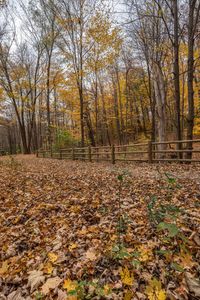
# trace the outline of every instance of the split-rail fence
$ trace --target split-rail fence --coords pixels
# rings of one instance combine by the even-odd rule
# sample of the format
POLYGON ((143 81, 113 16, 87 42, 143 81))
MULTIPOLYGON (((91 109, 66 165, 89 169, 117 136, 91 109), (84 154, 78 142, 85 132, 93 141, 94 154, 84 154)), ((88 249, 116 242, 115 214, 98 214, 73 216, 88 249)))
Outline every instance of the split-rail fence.
POLYGON ((108 161, 114 164, 119 161, 124 162, 147 162, 151 163, 158 162, 181 162, 183 163, 200 162, 200 139, 196 139, 192 140, 169 141, 157 142, 152 142, 138 143, 127 145, 119 145, 105 146, 93 147, 89 146, 87 147, 83 147, 65 148, 57 150, 41 149, 37 152, 37 157, 63 159, 80 160, 92 162, 95 161, 108 161))

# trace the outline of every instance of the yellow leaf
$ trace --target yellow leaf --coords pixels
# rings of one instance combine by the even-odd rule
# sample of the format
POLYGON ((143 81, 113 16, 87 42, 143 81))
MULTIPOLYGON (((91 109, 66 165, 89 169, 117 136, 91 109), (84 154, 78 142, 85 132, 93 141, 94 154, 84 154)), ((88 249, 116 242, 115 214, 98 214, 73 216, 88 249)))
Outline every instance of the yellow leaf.
POLYGON ((115 241, 117 238, 117 234, 116 236, 115 234, 111 236, 110 239, 111 241, 115 241))
POLYGON ((130 287, 133 283, 134 278, 133 276, 127 267, 126 267, 122 269, 121 267, 120 272, 120 274, 122 283, 126 285, 130 285, 130 287))
POLYGON ((78 297, 75 295, 68 295, 67 300, 78 300, 78 297))
POLYGON ((71 279, 67 279, 64 281, 63 288, 66 289, 69 293, 71 291, 75 291, 77 287, 77 282, 75 281, 69 280, 71 279))
POLYGON ((75 243, 74 243, 70 244, 70 246, 68 248, 70 252, 74 249, 75 249, 79 246, 75 243))
POLYGON ((105 286, 104 284, 104 295, 109 295, 111 291, 110 287, 107 283, 105 286))
POLYGON ((162 282, 158 281, 155 277, 153 280, 151 280, 145 291, 148 296, 148 299, 151 300, 165 300, 166 298, 166 294, 164 290, 162 290, 161 283, 162 282))
POLYGON ((123 300, 129 300, 133 299, 133 292, 131 291, 127 291, 124 296, 123 300))
POLYGON ((57 261, 58 257, 56 254, 52 253, 48 253, 48 257, 51 262, 53 263, 57 261))
POLYGON ((2 263, 2 267, 0 269, 0 275, 2 275, 6 273, 8 271, 9 267, 8 263, 9 262, 5 261, 2 263))
POLYGON ((48 274, 52 274, 54 268, 53 267, 51 263, 49 261, 44 267, 44 273, 48 274))
POLYGON ((181 266, 183 266, 185 268, 192 268, 195 264, 196 263, 192 260, 192 256, 188 253, 181 252, 180 261, 181 259, 181 266))
POLYGON ((148 246, 142 245, 138 248, 139 253, 140 251, 140 255, 139 259, 141 262, 145 262, 151 260, 152 256, 152 250, 147 247, 148 246))
POLYGON ((85 229, 83 229, 78 232, 80 235, 84 235, 87 234, 88 231, 85 229))
POLYGON ((7 251, 8 250, 8 246, 7 245, 3 245, 2 249, 3 251, 7 251))

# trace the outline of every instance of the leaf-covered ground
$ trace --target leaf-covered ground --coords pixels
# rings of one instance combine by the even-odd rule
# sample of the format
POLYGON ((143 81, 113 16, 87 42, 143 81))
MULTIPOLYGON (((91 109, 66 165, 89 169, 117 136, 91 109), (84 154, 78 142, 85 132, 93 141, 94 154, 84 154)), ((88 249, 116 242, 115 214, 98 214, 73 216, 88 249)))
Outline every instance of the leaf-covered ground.
POLYGON ((180 165, 152 165, 142 164, 116 165, 42 159, 38 159, 33 156, 19 156, 15 158, 0 158, 0 299, 16 300, 27 299, 126 299, 148 299, 152 300, 177 299, 200 299, 200 182, 200 166, 180 165))

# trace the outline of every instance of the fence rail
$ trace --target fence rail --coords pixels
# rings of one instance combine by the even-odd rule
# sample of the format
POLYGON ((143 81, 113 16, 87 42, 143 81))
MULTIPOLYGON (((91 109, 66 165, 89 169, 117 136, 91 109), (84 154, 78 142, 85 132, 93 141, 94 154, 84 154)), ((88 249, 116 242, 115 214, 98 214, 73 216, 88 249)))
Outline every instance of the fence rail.
POLYGON ((200 162, 200 139, 195 139, 193 140, 169 141, 158 142, 154 142, 140 143, 128 145, 114 145, 110 146, 90 147, 92 146, 85 147, 65 148, 54 151, 50 150, 46 150, 42 149, 37 152, 37 157, 63 159, 82 160, 91 162, 94 161, 109 161, 114 165, 117 161, 132 162, 147 162, 151 163, 158 162, 200 162))

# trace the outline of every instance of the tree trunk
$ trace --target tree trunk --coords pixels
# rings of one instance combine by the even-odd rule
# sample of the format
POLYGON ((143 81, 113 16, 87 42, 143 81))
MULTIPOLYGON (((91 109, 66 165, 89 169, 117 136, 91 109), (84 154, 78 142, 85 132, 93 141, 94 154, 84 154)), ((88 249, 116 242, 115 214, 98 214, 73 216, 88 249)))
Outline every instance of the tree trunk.
MULTIPOLYGON (((153 76, 154 88, 155 94, 155 98, 157 109, 158 129, 157 127, 158 135, 158 142, 162 142, 166 140, 166 97, 165 86, 164 77, 162 71, 160 67, 157 63, 153 62, 152 70, 153 76)), ((160 146, 159 144, 158 150, 163 150, 167 149, 165 144, 161 144, 160 146)), ((163 154, 159 156, 163 157, 163 154)))
MULTIPOLYGON (((181 128, 180 106, 180 93, 179 68, 179 31, 178 12, 178 2, 179 1, 175 0, 173 2, 174 23, 174 77, 175 97, 175 106, 176 132, 176 136, 177 140, 181 140, 182 139, 181 128)), ((177 150, 181 150, 183 148, 182 147, 181 143, 177 143, 177 150)), ((179 153, 179 158, 182 158, 182 153, 179 153)))
MULTIPOLYGON (((192 0, 190 0, 189 3, 189 9, 188 30, 188 78, 187 82, 188 90, 188 105, 187 126, 187 139, 192 141, 193 137, 194 117, 194 91, 193 87, 194 69, 194 13, 195 5, 196 1, 192 0)), ((193 148, 193 144, 194 143, 190 142, 187 145, 187 149, 191 149, 193 148)), ((188 152, 186 156, 188 160, 192 158, 192 152, 188 152)))

